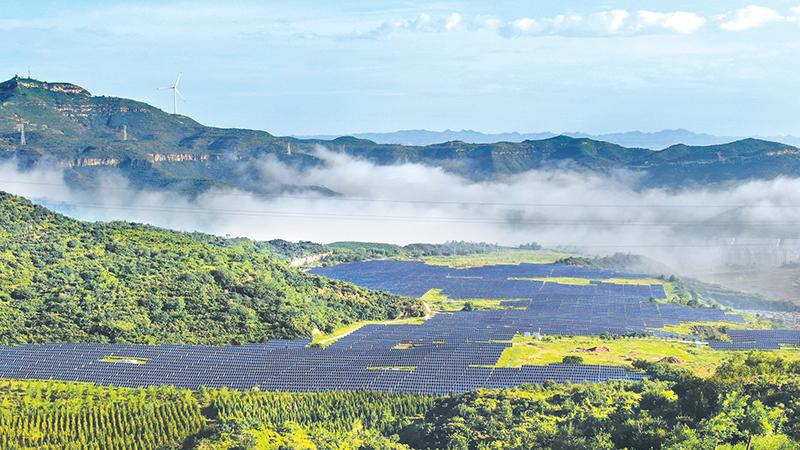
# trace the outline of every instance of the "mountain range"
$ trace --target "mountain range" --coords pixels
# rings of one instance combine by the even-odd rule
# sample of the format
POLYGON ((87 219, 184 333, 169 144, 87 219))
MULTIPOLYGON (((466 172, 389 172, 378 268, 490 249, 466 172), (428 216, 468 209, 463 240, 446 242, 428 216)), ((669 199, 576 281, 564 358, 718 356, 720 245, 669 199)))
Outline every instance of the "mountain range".
POLYGON ((170 114, 147 104, 129 99, 91 95, 88 90, 70 83, 52 83, 16 77, 0 84, 0 160, 12 161, 22 168, 46 165, 62 168, 69 183, 91 187, 101 175, 111 172, 125 176, 133 186, 180 190, 195 194, 211 187, 232 187, 258 193, 270 193, 310 189, 329 194, 336 194, 325 186, 308 186, 298 179, 288 184, 266 177, 255 163, 278 161, 297 170, 326 164, 317 152, 322 147, 379 164, 416 163, 434 166, 473 180, 489 180, 534 169, 569 168, 609 173, 621 169, 642 173, 641 185, 677 188, 689 185, 800 175, 800 149, 787 144, 757 139, 744 139, 728 143, 700 146, 677 144, 660 151, 620 145, 585 137, 553 136, 545 139, 473 144, 458 140, 423 146, 384 144, 355 137, 339 137, 331 140, 278 137, 264 131, 209 127, 183 115, 170 114), (24 127, 24 139, 19 127, 24 127))
MULTIPOLYGON (((744 139, 744 137, 718 136, 704 133, 697 133, 683 129, 672 129, 653 132, 631 131, 617 133, 597 134, 578 132, 555 133, 551 132, 523 133, 518 132, 496 133, 484 133, 472 130, 452 130, 434 131, 422 129, 418 130, 404 130, 382 133, 354 133, 349 135, 362 139, 367 139, 379 144, 428 145, 451 141, 462 141, 467 143, 522 142, 528 140, 540 140, 555 137, 560 135, 604 141, 623 146, 660 150, 678 144, 697 146, 718 145, 744 139)), ((775 137, 765 137, 760 139, 779 142, 796 146, 800 145, 800 137, 792 136, 779 136, 775 137)), ((304 136, 309 139, 336 139, 336 135, 304 136)))

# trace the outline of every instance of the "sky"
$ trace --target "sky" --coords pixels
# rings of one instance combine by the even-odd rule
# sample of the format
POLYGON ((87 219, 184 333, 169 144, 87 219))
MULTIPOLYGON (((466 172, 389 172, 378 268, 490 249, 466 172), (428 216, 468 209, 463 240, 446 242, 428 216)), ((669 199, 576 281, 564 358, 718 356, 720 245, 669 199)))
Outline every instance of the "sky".
POLYGON ((132 98, 171 110, 170 93, 157 88, 169 86, 182 73, 180 111, 207 125, 261 129, 279 135, 338 134, 416 129, 472 129, 485 132, 578 131, 592 133, 679 128, 728 136, 800 134, 797 112, 800 102, 800 0, 608 1, 353 1, 180 1, 138 2, 73 0, 69 2, 34 0, 24 2, 0 0, 0 66, 7 77, 30 70, 34 79, 74 82, 97 94, 132 98))

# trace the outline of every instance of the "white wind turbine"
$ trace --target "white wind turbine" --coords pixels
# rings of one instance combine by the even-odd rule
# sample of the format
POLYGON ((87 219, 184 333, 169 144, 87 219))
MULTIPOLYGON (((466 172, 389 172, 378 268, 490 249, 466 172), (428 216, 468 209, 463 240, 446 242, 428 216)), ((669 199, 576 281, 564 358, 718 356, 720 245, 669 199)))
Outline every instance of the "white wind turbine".
POLYGON ((180 92, 178 88, 179 83, 181 79, 182 73, 179 73, 175 82, 172 86, 168 87, 159 88, 159 90, 171 90, 173 97, 173 114, 177 114, 177 98, 180 97, 183 101, 185 98, 180 92))

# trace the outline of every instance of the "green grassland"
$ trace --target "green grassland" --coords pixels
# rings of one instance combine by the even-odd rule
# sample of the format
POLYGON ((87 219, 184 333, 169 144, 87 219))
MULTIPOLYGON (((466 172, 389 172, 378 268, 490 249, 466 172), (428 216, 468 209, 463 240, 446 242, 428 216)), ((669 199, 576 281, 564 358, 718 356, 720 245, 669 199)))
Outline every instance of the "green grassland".
POLYGON ((442 293, 442 289, 431 289, 419 298, 428 305, 433 312, 451 312, 464 310, 465 306, 469 304, 473 310, 508 309, 515 309, 518 307, 512 306, 501 306, 501 302, 520 300, 522 299, 463 299, 455 300, 449 299, 446 295, 442 293))
MULTIPOLYGON (((690 370, 698 376, 709 376, 727 359, 733 356, 735 352, 714 349, 706 345, 696 346, 693 342, 643 337, 622 337, 609 339, 593 336, 563 337, 555 336, 545 336, 542 340, 517 334, 513 340, 513 345, 504 351, 497 363, 496 367, 519 367, 523 365, 541 365, 561 362, 568 355, 580 356, 585 364, 617 365, 630 366, 635 361, 640 360, 656 362, 669 357, 677 358, 675 365, 690 370)), ((768 353, 793 361, 800 361, 800 350, 786 348, 768 353)))
POLYGON ((621 285, 661 285, 666 286, 672 284, 660 278, 591 278, 569 277, 510 277, 509 280, 534 281, 572 285, 590 285, 594 283, 605 283, 621 285))
POLYGON ((679 324, 668 324, 661 328, 660 330, 678 334, 693 334, 698 327, 705 327, 721 329, 731 329, 735 330, 744 329, 773 329, 774 323, 766 320, 760 319, 750 314, 740 315, 745 319, 746 323, 730 321, 694 322, 683 322, 679 324))
POLYGON ((114 363, 137 364, 146 364, 148 360, 147 358, 132 357, 126 356, 112 355, 114 356, 108 356, 99 360, 102 362, 114 363))
POLYGON ((316 329, 312 337, 312 345, 316 346, 325 347, 329 346, 339 339, 350 334, 367 325, 379 324, 384 325, 419 325, 424 323, 424 317, 411 317, 399 319, 379 321, 381 320, 374 320, 360 321, 339 327, 328 333, 324 333, 316 329))

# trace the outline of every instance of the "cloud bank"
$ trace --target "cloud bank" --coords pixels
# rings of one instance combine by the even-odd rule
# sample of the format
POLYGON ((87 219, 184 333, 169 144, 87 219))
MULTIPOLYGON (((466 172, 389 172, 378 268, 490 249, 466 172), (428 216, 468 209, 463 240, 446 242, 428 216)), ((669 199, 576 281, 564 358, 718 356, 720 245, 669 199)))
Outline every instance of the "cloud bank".
MULTIPOLYGON (((719 28, 728 31, 743 31, 763 27, 771 23, 778 22, 792 22, 796 21, 796 16, 792 15, 785 16, 773 9, 756 5, 750 5, 739 9, 733 13, 720 16, 719 19, 723 20, 719 28)), ((795 7, 791 11, 796 14, 799 8, 795 7)))
POLYGON ((387 21, 362 36, 373 37, 385 37, 397 32, 450 32, 463 29, 475 32, 490 31, 507 38, 546 36, 587 37, 606 37, 664 33, 685 35, 697 32, 712 24, 721 31, 738 32, 764 27, 773 23, 796 22, 800 11, 800 6, 790 8, 786 14, 764 6, 751 5, 709 16, 689 11, 662 11, 616 9, 584 14, 561 14, 550 17, 523 17, 507 20, 490 16, 478 16, 465 20, 460 13, 455 12, 446 17, 434 17, 429 13, 422 13, 417 18, 404 20, 396 19, 387 21))
POLYGON ((323 242, 350 240, 405 243, 457 240, 481 241, 512 245, 536 241, 546 246, 603 254, 621 251, 643 254, 672 266, 676 272, 710 270, 729 265, 775 266, 798 259, 797 225, 800 221, 800 179, 781 178, 769 181, 753 181, 730 186, 672 192, 660 189, 636 190, 636 174, 622 172, 609 176, 574 170, 532 171, 489 182, 473 182, 439 169, 417 164, 381 166, 320 148, 318 154, 326 164, 306 169, 293 168, 267 157, 256 164, 263 183, 321 185, 340 194, 332 198, 312 191, 293 191, 267 198, 236 190, 212 190, 191 199, 168 191, 141 191, 130 188, 123 178, 110 173, 93 192, 70 189, 59 170, 40 168, 23 172, 11 163, 0 165, 0 189, 25 196, 72 216, 89 220, 129 220, 178 229, 265 240, 277 238, 323 242))

